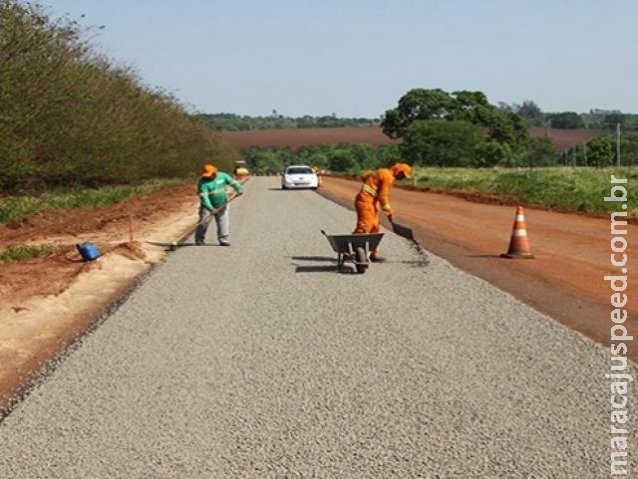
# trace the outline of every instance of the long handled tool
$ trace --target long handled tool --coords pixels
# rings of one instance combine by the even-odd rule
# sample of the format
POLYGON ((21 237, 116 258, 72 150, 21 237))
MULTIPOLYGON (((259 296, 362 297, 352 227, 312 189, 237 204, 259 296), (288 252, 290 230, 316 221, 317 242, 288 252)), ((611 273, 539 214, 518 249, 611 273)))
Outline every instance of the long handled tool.
MULTIPOLYGON (((181 238, 187 238, 193 234, 199 227, 206 224, 210 222, 220 210, 226 206, 232 201, 244 193, 239 192, 234 194, 230 196, 224 204, 217 208, 210 211, 208 215, 199 221, 189 230, 181 238)), ((170 251, 174 251, 178 247, 178 242, 176 241, 171 243, 170 248, 169 246, 170 251)))
POLYGON ((412 229, 404 225, 397 223, 391 218, 390 223, 391 223, 393 232, 398 235, 411 241, 416 242, 412 229))

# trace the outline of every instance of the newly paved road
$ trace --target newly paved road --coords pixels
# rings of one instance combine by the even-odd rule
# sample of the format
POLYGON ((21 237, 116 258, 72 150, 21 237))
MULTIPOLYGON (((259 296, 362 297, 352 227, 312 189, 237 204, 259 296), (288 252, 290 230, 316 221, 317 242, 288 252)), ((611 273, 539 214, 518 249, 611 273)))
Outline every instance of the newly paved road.
MULTIPOLYGON (((231 205, 232 247, 183 247, 173 253, 141 284, 121 307, 80 343, 0 426, 0 478, 62 478, 603 478, 610 474, 610 403, 609 358, 607 352, 558 325, 484 282, 456 270, 442 260, 387 232, 382 242, 383 263, 374 264, 364 275, 336 272, 334 253, 320 231, 347 233, 353 228, 354 214, 310 191, 279 191, 277 178, 252 178, 246 185, 246 195, 231 205)), ((635 394, 631 390, 627 409, 638 408, 635 394)), ((630 446, 636 439, 636 426, 629 421, 630 446)))

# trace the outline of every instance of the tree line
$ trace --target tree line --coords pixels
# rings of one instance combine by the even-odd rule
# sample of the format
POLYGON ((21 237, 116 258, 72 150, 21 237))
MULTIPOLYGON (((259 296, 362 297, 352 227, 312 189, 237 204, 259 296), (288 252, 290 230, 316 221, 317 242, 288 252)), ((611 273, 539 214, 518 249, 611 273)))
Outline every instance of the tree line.
POLYGON ((379 125, 379 119, 357 118, 341 118, 334 115, 314 116, 306 115, 299 117, 287 117, 280 114, 274 109, 271 116, 253 116, 241 115, 230 113, 220 113, 210 114, 200 113, 193 116, 199 119, 213 129, 219 131, 239 131, 285 129, 318 128, 353 127, 366 127, 379 125))
MULTIPOLYGON (((498 102, 495 108, 507 114, 517 114, 523 119, 528 127, 559 129, 584 129, 600 131, 614 131, 619 124, 623 131, 638 131, 638 115, 623 113, 619 111, 591 109, 586 113, 578 113, 570 111, 562 112, 543 112, 539 106, 532 100, 525 100, 522 104, 498 102)), ((335 115, 290 117, 282 115, 273 110, 271 116, 257 116, 241 115, 230 113, 198 113, 193 116, 201 120, 211 128, 218 131, 239 131, 285 129, 352 127, 363 127, 378 126, 383 119, 383 115, 378 118, 342 118, 335 115)))
POLYGON ((483 93, 466 91, 449 93, 439 89, 418 89, 411 90, 399 99, 397 107, 386 111, 380 124, 384 132, 389 138, 402 140, 396 145, 386 146, 377 148, 348 144, 317 147, 308 147, 295 152, 269 148, 249 148, 242 151, 249 166, 257 173, 278 170, 290 163, 303 163, 332 171, 357 173, 362 170, 386 166, 399 159, 414 165, 430 165, 446 167, 464 166, 473 167, 540 165, 556 164, 556 157, 551 138, 530 138, 528 125, 520 115, 502 110, 490 104, 483 93))
POLYGON ((285 147, 262 147, 256 146, 246 147, 241 150, 247 166, 252 173, 261 174, 280 174, 288 165, 297 164, 305 164, 325 171, 340 172, 346 172, 357 175, 363 171, 393 164, 400 155, 397 145, 383 145, 375 148, 369 145, 344 144, 333 145, 315 145, 303 147, 297 150, 285 147))
POLYGON ((362 170, 386 166, 399 159, 414 165, 448 167, 471 167, 475 168, 496 167, 583 166, 603 167, 617 164, 618 149, 622 152, 622 165, 638 165, 638 132, 628 132, 618 144, 612 134, 602 134, 589 142, 562 153, 556 153, 552 137, 532 137, 529 132, 530 122, 519 112, 491 104, 483 92, 477 91, 463 91, 447 92, 441 89, 416 88, 409 91, 399 99, 396 107, 386 111, 379 125, 389 138, 400 140, 399 144, 377 148, 346 144, 306 147, 296 152, 286 149, 252 147, 241 151, 251 169, 258 174, 281 171, 287 164, 302 163, 331 171, 357 173, 362 170))
POLYGON ((460 91, 448 92, 438 89, 418 89, 411 90, 399 99, 397 107, 386 111, 380 126, 389 137, 401 139, 399 151, 403 158, 414 164, 433 166, 490 167, 526 167, 562 165, 603 167, 620 163, 625 166, 638 164, 638 131, 625 132, 620 139, 609 133, 605 133, 584 144, 557 155, 554 150, 553 140, 549 137, 531 137, 529 133, 530 122, 518 111, 490 104, 482 92, 460 91))
POLYGON ((62 185, 66 187, 137 183, 147 179, 181 177, 200 170, 202 162, 210 160, 228 168, 241 156, 204 123, 191 116, 177 99, 164 91, 145 87, 131 68, 112 65, 108 58, 95 52, 86 38, 95 33, 96 28, 85 28, 68 18, 51 19, 40 5, 11 0, 0 0, 0 169, 0 193, 37 193, 62 185))
POLYGON ((626 114, 616 110, 591 109, 586 113, 579 113, 571 111, 561 112, 543 112, 537 104, 531 100, 527 100, 520 104, 510 104, 499 102, 498 108, 504 111, 519 114, 524 118, 530 126, 557 129, 586 129, 608 131, 616 130, 619 124, 623 131, 638 131, 638 114, 626 114))
POLYGON ((616 135, 607 133, 601 135, 586 143, 574 146, 568 150, 561 153, 558 160, 560 165, 585 167, 592 166, 596 167, 613 166, 620 164, 622 166, 634 166, 638 165, 638 132, 634 131, 622 135, 619 139, 616 135))

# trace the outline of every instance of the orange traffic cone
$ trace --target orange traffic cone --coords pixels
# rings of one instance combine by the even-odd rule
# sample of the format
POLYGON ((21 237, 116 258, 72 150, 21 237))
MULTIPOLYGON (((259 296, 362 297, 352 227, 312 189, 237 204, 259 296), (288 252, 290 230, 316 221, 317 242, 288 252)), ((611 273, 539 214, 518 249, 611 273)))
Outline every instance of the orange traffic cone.
POLYGON ((500 255, 501 257, 510 258, 518 258, 531 259, 535 256, 530 252, 530 248, 526 229, 526 225, 523 212, 523 208, 519 206, 516 209, 515 219, 508 252, 500 255))

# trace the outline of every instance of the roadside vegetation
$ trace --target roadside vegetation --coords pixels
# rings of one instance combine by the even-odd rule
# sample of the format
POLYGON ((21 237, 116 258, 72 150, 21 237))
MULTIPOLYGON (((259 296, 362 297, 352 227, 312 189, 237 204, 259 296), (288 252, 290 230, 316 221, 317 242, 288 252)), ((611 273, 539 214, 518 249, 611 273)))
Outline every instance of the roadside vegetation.
POLYGON ((0 170, 0 195, 37 194, 59 187, 73 188, 112 185, 136 185, 149 179, 184 177, 198 173, 203 162, 213 162, 226 169, 231 168, 240 155, 205 124, 188 113, 185 107, 168 92, 145 86, 131 67, 113 64, 86 40, 99 34, 99 28, 86 28, 67 18, 51 19, 40 5, 13 0, 0 0, 0 170))
POLYGON ((562 151, 558 151, 551 137, 531 137, 529 128, 534 125, 529 117, 522 114, 522 109, 489 104, 486 95, 479 91, 466 91, 446 92, 440 89, 429 89, 417 88, 409 91, 399 99, 397 107, 387 110, 381 123, 384 133, 392 138, 401 140, 399 150, 402 158, 414 165, 429 166, 482 168, 495 167, 507 167, 582 166, 599 168, 620 164, 624 166, 638 165, 638 134, 635 127, 635 115, 609 114, 604 116, 600 135, 583 144, 573 145, 562 151), (613 134, 603 132, 610 129, 612 121, 620 122, 615 126, 626 125, 621 141, 617 143, 613 134))
MULTIPOLYGON (((204 122, 189 113, 185 107, 167 91, 146 87, 131 67, 113 63, 97 51, 87 39, 98 36, 100 27, 84 27, 69 18, 51 19, 41 5, 14 0, 0 0, 0 171, 0 225, 48 208, 92 208, 119 202, 187 181, 194 181, 203 163, 211 162, 230 170, 241 156, 204 122)), ((48 256, 55 251, 49 246, 12 247, 0 250, 0 262, 17 261, 48 256)))
POLYGON ((348 127, 362 127, 379 126, 380 119, 358 118, 347 118, 337 117, 335 114, 316 117, 308 115, 300 117, 287 117, 274 110, 270 116, 256 116, 239 115, 230 113, 200 114, 194 116, 201 120, 211 128, 218 131, 238 131, 261 130, 284 129, 323 128, 348 127))
MULTIPOLYGON (((0 225, 17 221, 31 214, 45 211, 52 208, 61 209, 97 208, 119 203, 135 197, 143 196, 158 191, 191 182, 191 180, 175 179, 157 179, 147 181, 138 185, 105 186, 100 188, 91 188, 81 187, 70 189, 51 190, 39 195, 21 195, 0 197, 0 225)), ((57 249, 52 245, 19 246, 9 245, 5 249, 0 248, 0 264, 47 257, 56 253, 57 249)))
MULTIPOLYGON (((498 102, 496 109, 501 112, 515 114, 521 116, 530 127, 545 129, 576 130, 585 130, 615 132, 619 124, 623 132, 638 131, 638 114, 623 113, 615 110, 590 109, 588 113, 564 112, 543 112, 539 106, 532 100, 525 100, 521 104, 498 102)), ((379 126, 384 119, 384 114, 377 118, 346 118, 338 117, 334 114, 315 117, 308 115, 300 117, 291 117, 283 115, 274 110, 270 116, 257 116, 239 115, 231 113, 208 113, 194 115, 215 130, 220 131, 239 131, 285 129, 348 127, 366 127, 379 126)))
POLYGON ((0 252, 0 264, 22 261, 39 258, 45 258, 55 253, 57 248, 53 245, 22 246, 15 246, 11 245, 0 252))
POLYGON ((87 208, 96 208, 119 203, 135 197, 146 195, 164 189, 183 184, 191 180, 173 179, 155 179, 136 185, 129 185, 107 186, 99 188, 89 188, 83 187, 53 190, 37 195, 25 195, 0 197, 0 224, 7 223, 33 213, 52 208, 68 209, 87 208))
MULTIPOLYGON (((443 167, 414 165, 415 177, 413 182, 402 182, 420 188, 441 192, 448 192, 510 204, 531 205, 560 211, 602 214, 617 210, 618 206, 615 202, 605 202, 604 197, 609 195, 611 175, 628 180, 623 186, 628 190, 628 215, 638 219, 638 165, 618 168, 610 166, 604 167, 562 166, 556 164, 541 167, 526 166, 478 168, 474 167, 443 167)), ((387 145, 376 148, 370 146, 341 144, 304 147, 297 151, 287 148, 268 148, 252 147, 241 150, 253 174, 264 175, 279 174, 288 164, 306 164, 333 175, 359 177, 364 171, 389 166, 402 158, 399 145, 387 145)), ((561 156, 555 154, 557 162, 561 156)))
POLYGON ((415 170, 415 185, 420 188, 426 188, 433 191, 459 193, 487 197, 511 204, 537 206, 560 211, 583 212, 602 214, 620 210, 618 202, 605 202, 604 197, 609 197, 611 188, 610 177, 627 179, 627 183, 622 185, 628 191, 627 214, 634 218, 638 218, 638 167, 616 168, 569 168, 505 169, 431 168, 420 167, 415 170))

